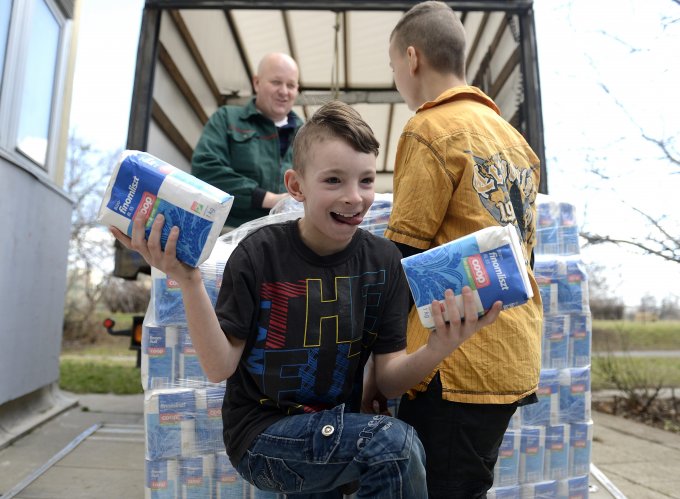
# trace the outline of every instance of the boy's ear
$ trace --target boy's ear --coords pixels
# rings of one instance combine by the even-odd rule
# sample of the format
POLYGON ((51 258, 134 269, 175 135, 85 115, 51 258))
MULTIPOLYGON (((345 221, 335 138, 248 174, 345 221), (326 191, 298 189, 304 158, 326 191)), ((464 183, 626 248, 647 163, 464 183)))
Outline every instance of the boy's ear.
POLYGON ((300 174, 292 169, 288 169, 284 174, 284 183, 288 191, 292 198, 299 202, 304 202, 304 195, 301 189, 300 174))
POLYGON ((406 55, 408 60, 409 68, 409 72, 411 76, 414 76, 419 66, 420 60, 419 62, 418 53, 414 46, 408 46, 407 48, 406 55))

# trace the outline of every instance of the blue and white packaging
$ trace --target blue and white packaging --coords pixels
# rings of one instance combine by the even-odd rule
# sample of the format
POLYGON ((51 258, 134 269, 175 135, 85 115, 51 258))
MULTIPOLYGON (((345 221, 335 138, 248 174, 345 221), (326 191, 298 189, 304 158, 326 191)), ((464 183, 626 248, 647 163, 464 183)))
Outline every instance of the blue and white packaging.
POLYGON ((518 412, 521 412, 522 424, 528 426, 544 426, 559 423, 559 390, 560 384, 559 371, 555 369, 542 369, 540 373, 539 384, 536 394, 538 402, 526 405, 520 407, 518 412))
POLYGON ((165 389, 146 392, 144 406, 146 442, 146 458, 151 460, 166 459, 193 455, 195 448, 195 433, 196 399, 194 390, 188 389, 165 389))
POLYGON ((521 499, 520 494, 520 488, 517 484, 513 486, 494 487, 490 489, 487 493, 487 499, 521 499))
POLYGON ((591 420, 591 394, 590 371, 588 366, 583 368, 571 368, 560 370, 559 376, 560 380, 560 393, 559 397, 560 401, 560 422, 569 423, 586 422, 591 420))
POLYGON ((250 496, 249 491, 250 485, 245 482, 234 468, 225 452, 215 454, 215 461, 213 482, 214 490, 214 499, 242 499, 250 496))
POLYGON ((559 253, 563 255, 575 255, 580 252, 578 227, 576 222, 575 209, 574 205, 564 202, 559 202, 559 224, 558 229, 559 249, 559 253))
POLYGON ((558 499, 588 499, 589 495, 589 485, 588 483, 589 475, 582 475, 584 476, 571 477, 567 479, 558 481, 558 499))
POLYGON ((179 490, 181 499, 203 499, 213 497, 214 456, 213 454, 194 457, 183 458, 179 460, 179 490))
MULTIPOLYGON (((494 302, 501 299, 504 308, 523 304, 532 297, 533 293, 526 268, 526 260, 516 229, 513 225, 486 228, 464 237, 401 260, 421 322, 427 328, 434 328, 431 306, 432 300, 443 300, 445 289, 453 289, 459 310, 462 314, 462 288, 467 285, 473 290, 479 316, 490 309, 494 302)), ((443 317, 447 319, 446 310, 443 317)))
POLYGON ((173 459, 159 460, 151 460, 145 459, 145 499, 176 499, 178 496, 178 486, 177 482, 178 474, 178 470, 177 461, 173 459))
POLYGON ((544 472, 544 478, 550 480, 558 480, 566 478, 569 474, 570 424, 557 424, 546 427, 545 449, 544 472))
POLYGON ((224 449, 223 434, 222 408, 226 385, 224 384, 207 385, 196 390, 197 413, 196 416, 196 447, 199 453, 203 454, 208 453, 217 453, 224 449))
POLYGON ((232 196, 189 174, 145 152, 127 150, 123 152, 114 170, 104 195, 98 215, 98 222, 117 228, 127 235, 131 235, 133 218, 138 214, 147 217, 146 233, 148 237, 153 222, 157 215, 164 214, 165 220, 161 235, 161 246, 164 248, 172 226, 179 226, 180 232, 177 247, 177 259, 195 268, 208 258, 226 220, 234 200, 232 196))
POLYGON ((178 330, 174 327, 154 327, 143 325, 141 353, 141 377, 144 390, 149 390, 175 387, 177 372, 178 330))
POLYGON ((546 316, 558 313, 558 292, 559 264, 555 257, 550 255, 540 255, 536 254, 534 265, 534 274, 542 301, 543 311, 546 316))
POLYGON ((591 456, 591 452, 593 432, 593 423, 591 421, 580 423, 572 423, 570 426, 569 451, 569 476, 575 476, 584 475, 589 473, 591 456))
POLYGON ((569 346, 569 367, 585 367, 591 364, 592 327, 591 315, 588 313, 581 313, 579 314, 571 314, 570 319, 569 346))
POLYGON ((151 300, 149 304, 149 308, 152 313, 147 313, 151 318, 151 324, 158 326, 181 326, 187 323, 181 290, 177 282, 170 278, 165 273, 153 267, 151 269, 152 287, 151 300))
POLYGON ((548 315, 544 316, 543 325, 542 360, 542 366, 546 368, 562 369, 568 367, 569 357, 569 345, 570 317, 567 315, 548 315))
POLYGON ((514 413, 509 422, 508 427, 510 429, 520 429, 522 425, 522 411, 518 409, 514 413))
POLYGON ((523 426, 521 430, 520 456, 519 467, 519 483, 526 483, 539 482, 543 480, 544 453, 545 445, 545 427, 539 426, 523 426))
POLYGON ((557 497, 558 485, 557 481, 552 480, 535 483, 521 485, 520 490, 520 495, 521 499, 554 499, 557 497))
POLYGON ((188 328, 184 327, 179 327, 178 369, 178 384, 182 386, 199 388, 208 382, 207 378, 201 366, 190 336, 188 328))
POLYGON ((536 253, 545 254, 558 254, 560 250, 559 237, 558 230, 560 221, 559 218, 559 208, 558 203, 548 202, 537 203, 537 215, 536 228, 537 238, 536 253))
POLYGON ((568 257, 560 260, 557 292, 558 296, 558 311, 561 313, 585 313, 589 312, 589 300, 587 274, 584 263, 577 257, 568 257))
POLYGON ((507 429, 503 437, 499 450, 498 457, 494 470, 494 486, 499 487, 518 484, 519 468, 519 461, 520 447, 521 431, 514 429, 507 429))
MULTIPOLYGON (((150 314, 153 325, 157 326, 186 325, 187 322, 182 293, 178 283, 159 270, 151 267, 152 285, 152 298, 149 307, 154 312, 150 314)), ((209 260, 200 265, 202 281, 213 306, 215 305, 221 284, 226 260, 215 261, 209 260)))

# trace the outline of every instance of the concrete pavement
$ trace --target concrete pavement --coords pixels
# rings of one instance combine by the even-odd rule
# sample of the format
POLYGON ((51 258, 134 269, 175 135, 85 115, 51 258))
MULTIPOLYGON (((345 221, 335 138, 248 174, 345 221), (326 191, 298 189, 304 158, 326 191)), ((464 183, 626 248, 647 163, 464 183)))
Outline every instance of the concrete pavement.
POLYGON ((127 396, 101 395, 71 395, 77 404, 24 435, 0 451, 0 498, 5 499, 73 499, 144 498, 144 442, 143 395, 127 396))
MULTIPOLYGON (((0 450, 0 499, 65 499, 144 498, 144 450, 143 395, 127 396, 101 395, 71 395, 77 403, 0 450)), ((591 473, 591 499, 615 498, 646 499, 680 498, 680 435, 654 429, 622 418, 594 412, 594 435, 591 461, 601 473, 599 480, 591 473)))

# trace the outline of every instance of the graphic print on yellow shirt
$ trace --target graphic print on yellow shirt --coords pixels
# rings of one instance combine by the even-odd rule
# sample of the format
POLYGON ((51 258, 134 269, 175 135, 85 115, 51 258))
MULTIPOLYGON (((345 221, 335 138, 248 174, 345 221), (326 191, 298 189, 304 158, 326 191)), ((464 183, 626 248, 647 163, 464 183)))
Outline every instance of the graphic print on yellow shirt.
POLYGON ((522 240, 532 247, 535 243, 535 229, 533 205, 536 197, 536 187, 534 183, 532 167, 519 168, 507 160, 502 153, 497 153, 486 159, 476 156, 472 152, 467 151, 474 158, 473 186, 479 196, 481 203, 500 225, 512 224, 519 228, 522 240))

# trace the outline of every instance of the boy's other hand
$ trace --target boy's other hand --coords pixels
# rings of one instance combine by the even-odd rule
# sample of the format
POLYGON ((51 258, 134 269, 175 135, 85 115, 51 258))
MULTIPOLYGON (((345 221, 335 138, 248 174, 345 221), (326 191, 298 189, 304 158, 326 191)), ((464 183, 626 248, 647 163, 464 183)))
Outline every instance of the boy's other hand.
POLYGON ((197 275, 200 277, 200 271, 181 262, 176 257, 176 248, 179 235, 179 228, 175 226, 171 229, 165 245, 165 252, 161 248, 160 237, 165 220, 163 214, 158 214, 155 218, 147 241, 145 234, 146 220, 141 213, 134 217, 133 223, 132 238, 128 236, 115 227, 110 227, 111 234, 127 248, 139 252, 148 264, 163 272, 170 278, 176 281, 180 284, 193 278, 197 275))
POLYGON ((430 334, 428 345, 443 354, 453 351, 480 329, 492 323, 498 318, 503 304, 499 301, 495 302, 489 311, 479 318, 472 290, 466 285, 462 290, 464 321, 462 318, 452 290, 445 290, 445 301, 448 318, 448 322, 444 320, 444 303, 435 299, 432 303, 432 311, 435 328, 430 334))

